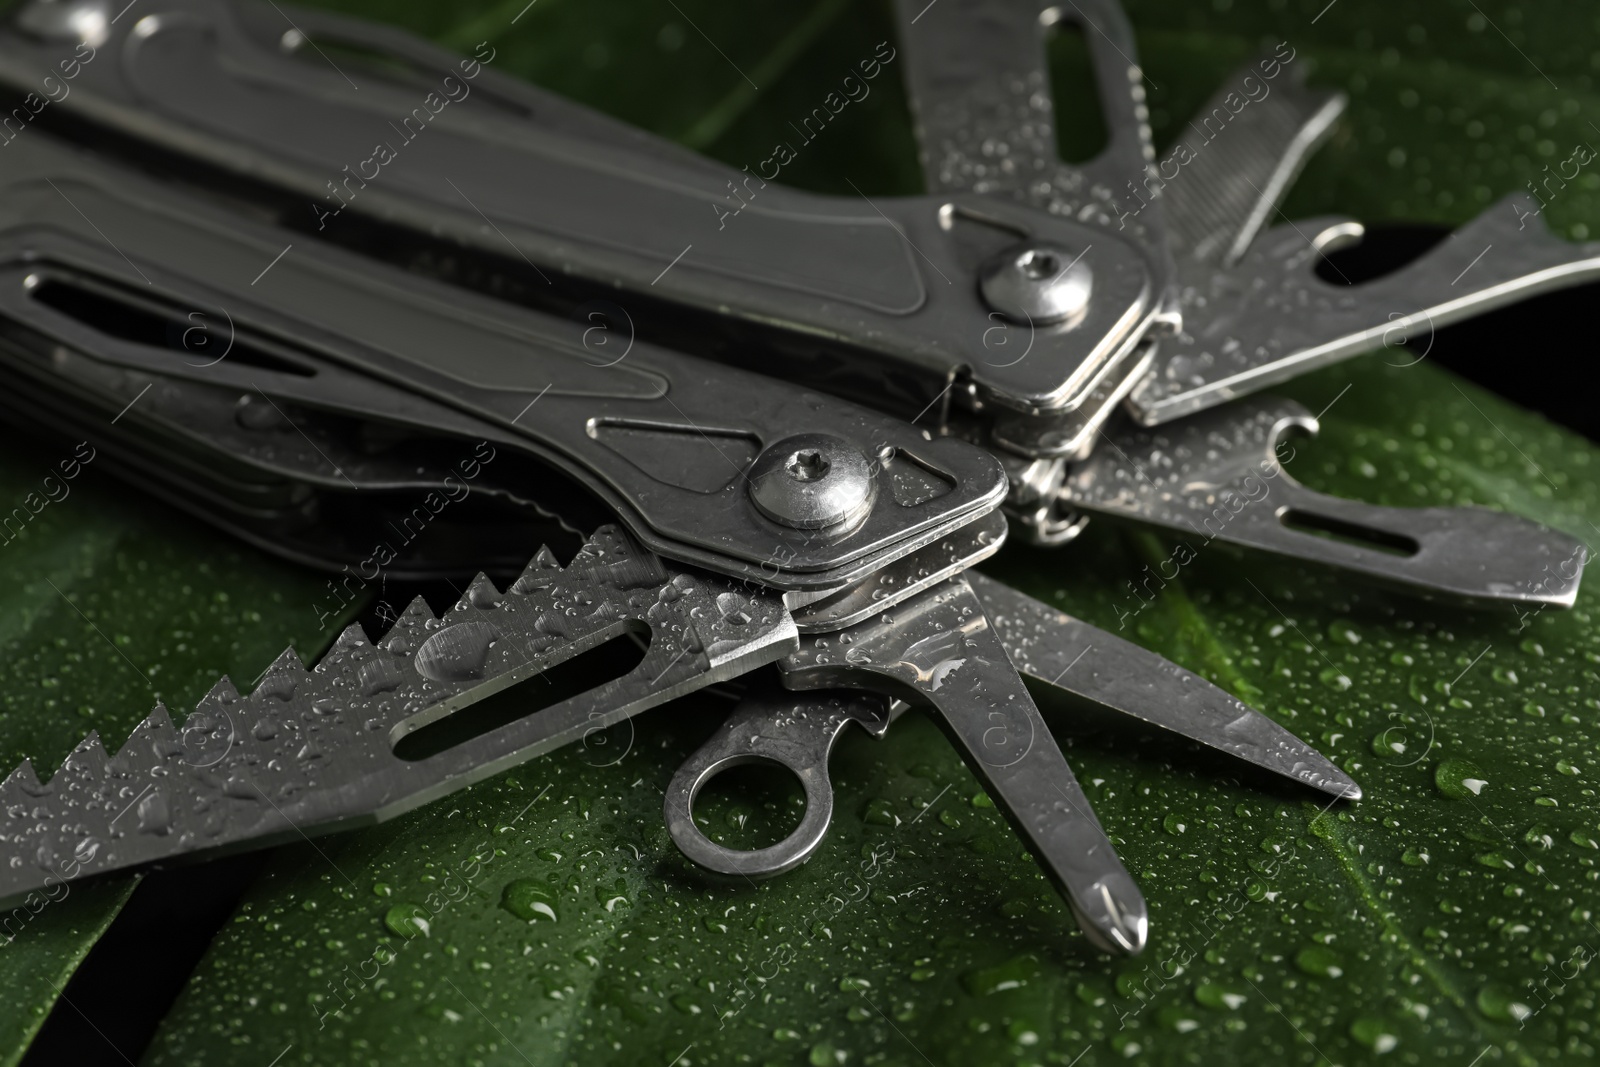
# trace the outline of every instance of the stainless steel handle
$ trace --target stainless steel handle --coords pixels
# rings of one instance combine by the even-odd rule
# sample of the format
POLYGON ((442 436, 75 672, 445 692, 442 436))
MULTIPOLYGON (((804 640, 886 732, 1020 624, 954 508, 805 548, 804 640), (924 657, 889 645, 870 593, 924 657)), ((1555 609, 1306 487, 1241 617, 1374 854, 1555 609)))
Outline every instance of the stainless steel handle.
MULTIPOLYGON (((8 315, 78 351, 134 370, 239 390, 256 388, 306 405, 431 428, 467 415, 591 486, 653 550, 672 558, 784 588, 833 589, 994 509, 1005 492, 1004 471, 985 451, 952 439, 933 439, 892 417, 640 342, 616 356, 584 346, 587 326, 480 297, 333 248, 292 246, 292 234, 223 214, 122 171, 40 140, 12 144, 0 218, 0 262, 11 268, 0 301, 8 315), (132 305, 143 301, 182 321, 186 307, 220 311, 241 335, 309 366, 337 367, 343 374, 275 374, 229 362, 197 367, 168 351, 111 336, 101 316, 73 317, 39 299, 51 286, 90 286, 132 305), (771 502, 763 487, 794 480, 795 500, 837 487, 850 499, 828 519, 771 502), (813 466, 790 471, 798 457, 812 457, 813 466), (396 405, 396 389, 412 400, 396 405)), ((128 396, 105 398, 115 411, 152 379, 127 378, 128 396)))
MULTIPOLYGON (((969 367, 973 383, 1002 404, 1044 408, 1068 402, 1091 372, 1147 324, 1152 303, 1149 267, 1139 249, 1100 228, 995 198, 964 194, 903 198, 823 197, 781 187, 781 162, 759 161, 744 170, 724 168, 501 76, 485 61, 455 59, 397 32, 291 8, 296 26, 404 60, 417 77, 363 75, 358 92, 344 73, 294 55, 288 23, 213 0, 166 0, 118 24, 57 107, 155 146, 179 169, 214 168, 273 187, 303 227, 321 233, 363 219, 465 247, 569 288, 577 283, 673 303, 725 328, 729 319, 786 336, 789 349, 805 349, 819 339, 915 370, 928 398, 969 367), (1032 357, 1019 363, 995 360, 984 344, 996 321, 973 281, 979 262, 1025 238, 1085 250, 1095 275, 1094 299, 1081 325, 1040 331, 1032 357)), ((32 87, 62 46, 13 32, 0 34, 0 82, 32 87)), ((879 78, 896 56, 888 43, 868 57, 879 78)))

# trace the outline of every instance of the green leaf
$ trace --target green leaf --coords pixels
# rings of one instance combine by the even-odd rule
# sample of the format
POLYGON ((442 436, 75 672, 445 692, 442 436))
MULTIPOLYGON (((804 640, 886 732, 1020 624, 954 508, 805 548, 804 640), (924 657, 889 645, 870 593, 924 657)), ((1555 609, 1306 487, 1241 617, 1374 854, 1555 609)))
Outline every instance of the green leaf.
MULTIPOLYGON (((88 446, 37 443, 0 450, 0 521, 0 643, 0 774, 28 757, 45 780, 86 733, 96 729, 113 751, 159 699, 185 711, 225 672, 247 685, 285 645, 299 643, 313 655, 333 633, 319 634, 312 604, 321 583, 310 575, 267 559, 158 504, 137 499, 100 469, 104 459, 88 446)), ((128 898, 137 879, 113 878, 51 887, 0 913, 0 987, 6 991, 6 1010, 0 1014, 0 1063, 15 1063, 73 971, 128 898)))
MULTIPOLYGON (((661 826, 661 793, 681 759, 711 733, 726 707, 705 696, 644 716, 619 762, 614 751, 569 748, 376 829, 282 850, 217 938, 155 1040, 152 1063, 797 1063, 1230 1062, 1550 1062, 1593 1057, 1595 898, 1600 829, 1595 812, 1597 678, 1592 589, 1571 613, 1477 614, 1425 605, 1319 572, 1205 546, 1171 579, 1172 541, 1099 523, 1065 551, 1008 547, 989 572, 1208 675, 1320 747, 1364 784, 1366 800, 1332 809, 1219 758, 1137 731, 1105 728, 1046 698, 1044 710, 1152 908, 1152 946, 1136 961, 1111 961, 1087 949, 1060 900, 940 733, 918 715, 900 721, 882 743, 847 734, 832 761, 838 808, 829 841, 805 868, 769 883, 714 884, 679 858, 661 826)), ((1319 81, 1352 94, 1349 119, 1297 188, 1286 211, 1460 223, 1588 137, 1591 37, 1561 18, 1469 3, 1426 10, 1360 0, 1208 8, 1134 4, 1158 137, 1168 138, 1236 65, 1287 36, 1319 81)), ((756 7, 703 0, 661 6, 563 0, 447 8, 347 0, 344 9, 399 21, 459 46, 492 36, 504 67, 656 131, 689 139, 736 168, 755 163, 892 29, 882 5, 756 7)), ((1321 439, 1296 443, 1290 473, 1317 489, 1393 505, 1486 503, 1590 536, 1600 518, 1594 447, 1428 365, 1390 366, 1380 354, 1300 380, 1284 391, 1324 414, 1321 439)), ((783 181, 825 191, 890 195, 919 189, 908 117, 893 69, 785 168, 783 181)), ((696 807, 709 833, 744 844, 793 820, 793 792, 711 796, 696 807)), ((1553 199, 1548 215, 1574 236, 1600 219, 1587 174, 1553 199)))

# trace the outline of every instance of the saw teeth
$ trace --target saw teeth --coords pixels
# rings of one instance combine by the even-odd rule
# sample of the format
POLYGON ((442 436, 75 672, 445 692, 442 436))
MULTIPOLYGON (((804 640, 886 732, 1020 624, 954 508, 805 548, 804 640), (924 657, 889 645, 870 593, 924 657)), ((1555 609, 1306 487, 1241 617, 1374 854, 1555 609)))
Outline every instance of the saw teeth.
MULTIPOLYGON (((594 619, 640 619, 656 596, 633 594, 634 580, 655 563, 615 528, 599 531, 581 552, 582 568, 561 568, 547 547, 540 548, 518 581, 549 590, 524 600, 505 597, 486 575, 476 575, 443 627, 421 597, 412 601, 376 646, 358 622, 346 627, 311 669, 292 648, 283 649, 246 696, 224 675, 179 723, 160 702, 128 735, 114 758, 108 755, 97 731, 86 734, 47 783, 41 783, 31 762, 24 759, 0 786, 0 894, 29 890, 51 872, 43 858, 29 867, 29 856, 67 855, 85 841, 118 842, 83 866, 82 874, 131 867, 193 851, 271 841, 301 825, 329 829, 422 802, 423 791, 383 779, 382 771, 394 764, 393 731, 441 702, 467 696, 485 672, 518 669, 496 640, 514 638, 541 651, 600 630, 594 619), (255 806, 264 797, 288 810, 268 812, 255 806)), ((651 625, 684 628, 691 610, 713 611, 703 590, 699 607, 677 595, 651 625)), ((474 778, 471 763, 452 768, 427 787, 447 790, 474 778)), ((667 698, 652 681, 631 699, 641 702, 667 698)), ((516 749, 498 758, 524 759, 532 749, 516 749)))
POLYGON ((609 528, 596 531, 595 536, 583 544, 568 567, 592 566, 602 563, 607 555, 607 549, 610 545, 610 539, 602 536, 609 528))
POLYGON ((431 608, 423 597, 418 595, 408 604, 406 609, 396 621, 395 626, 409 622, 423 623, 434 621, 436 617, 431 608))
POLYGON ((158 762, 182 750, 165 705, 158 704, 154 710, 134 728, 113 759, 124 764, 143 761, 143 756, 147 753, 156 757, 158 762))
POLYGON ((352 623, 347 626, 313 669, 317 675, 326 676, 331 672, 336 675, 375 651, 361 623, 352 623))
POLYGON ((358 622, 353 622, 342 631, 330 649, 330 653, 338 651, 358 649, 370 645, 370 641, 362 625, 358 622))
POLYGON ((486 574, 480 571, 469 585, 465 593, 452 612, 474 608, 481 610, 492 609, 500 603, 503 595, 486 574))
POLYGON ((268 668, 265 674, 269 676, 280 673, 305 674, 306 668, 296 649, 292 646, 284 649, 268 668))
POLYGON ((436 617, 422 596, 413 599, 402 613, 394 621, 387 632, 378 643, 378 647, 387 652, 395 654, 405 654, 413 650, 431 628, 429 624, 435 623, 436 617))
POLYGON ((547 546, 541 545, 538 551, 519 576, 508 588, 508 592, 524 596, 549 586, 552 575, 562 569, 555 556, 547 546))
POLYGON ((110 758, 97 731, 91 731, 79 743, 63 762, 52 782, 58 777, 66 776, 70 786, 73 782, 86 786, 97 784, 108 776, 107 764, 110 758))
POLYGON ((0 785, 0 793, 4 793, 7 800, 21 800, 25 797, 31 799, 45 795, 50 791, 48 787, 41 784, 38 778, 30 759, 24 758, 0 785))
POLYGON ((197 710, 208 705, 224 706, 237 703, 240 698, 240 693, 228 675, 222 675, 213 686, 197 703, 197 710))
POLYGON ((293 647, 284 650, 262 675, 249 700, 259 706, 271 698, 283 703, 289 701, 309 673, 293 647))

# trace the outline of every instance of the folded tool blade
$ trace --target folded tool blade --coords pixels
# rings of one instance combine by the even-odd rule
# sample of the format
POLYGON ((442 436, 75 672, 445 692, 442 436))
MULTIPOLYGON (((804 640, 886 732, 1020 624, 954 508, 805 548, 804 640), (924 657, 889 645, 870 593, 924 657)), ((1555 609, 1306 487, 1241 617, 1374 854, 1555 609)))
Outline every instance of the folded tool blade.
POLYGON ((1022 674, 1111 710, 1159 727, 1331 795, 1354 800, 1362 796, 1359 786, 1326 758, 1272 720, 1211 683, 1163 657, 1067 615, 975 571, 966 577, 1016 668, 1022 674))
POLYGON ((601 527, 566 568, 543 548, 504 594, 482 575, 441 619, 416 599, 381 640, 370 643, 358 624, 347 629, 314 670, 307 671, 292 648, 284 652, 246 697, 224 677, 179 727, 160 704, 113 757, 91 732, 53 777, 43 784, 25 761, 0 786, 0 900, 13 899, 66 880, 184 856, 262 846, 391 818, 658 704, 777 659, 795 648, 796 628, 778 594, 664 563, 612 527, 601 527), (401 758, 394 746, 408 734, 617 637, 649 632, 644 658, 627 675, 419 759, 401 758))

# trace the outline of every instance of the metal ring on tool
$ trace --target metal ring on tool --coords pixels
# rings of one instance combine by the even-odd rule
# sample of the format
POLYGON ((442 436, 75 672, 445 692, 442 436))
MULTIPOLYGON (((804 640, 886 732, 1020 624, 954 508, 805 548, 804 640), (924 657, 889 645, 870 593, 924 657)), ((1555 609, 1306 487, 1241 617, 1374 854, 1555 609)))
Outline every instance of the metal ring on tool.
POLYGON ((668 831, 680 851, 695 864, 717 873, 755 878, 770 877, 794 869, 812 857, 824 838, 835 806, 827 766, 831 749, 847 723, 856 722, 880 737, 892 718, 885 700, 877 694, 864 692, 796 693, 777 691, 747 697, 712 738, 686 759, 669 784, 663 809, 668 831), (718 774, 733 767, 758 762, 778 764, 800 780, 807 808, 799 826, 780 842, 754 851, 733 849, 711 842, 693 821, 693 803, 704 786, 718 774))
POLYGON ((704 748, 680 768, 669 786, 664 810, 668 830, 679 850, 697 865, 718 873, 756 878, 771 877, 794 869, 810 858, 825 837, 833 811, 832 788, 824 765, 796 766, 770 754, 732 753, 707 764, 705 760, 711 754, 704 748), (777 763, 798 777, 805 794, 806 812, 799 826, 779 843, 755 850, 738 850, 719 845, 707 838, 693 820, 692 806, 701 789, 716 775, 735 766, 762 762, 777 763))

